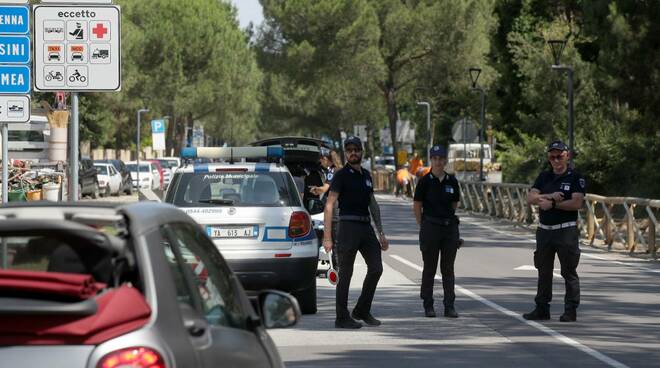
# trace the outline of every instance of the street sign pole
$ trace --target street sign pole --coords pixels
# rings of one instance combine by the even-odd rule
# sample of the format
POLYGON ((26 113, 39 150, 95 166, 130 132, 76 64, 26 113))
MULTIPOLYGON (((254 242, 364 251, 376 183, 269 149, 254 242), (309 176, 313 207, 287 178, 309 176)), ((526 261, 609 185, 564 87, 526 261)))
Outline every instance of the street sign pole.
POLYGON ((78 186, 79 176, 79 159, 78 155, 79 149, 79 98, 77 92, 72 92, 72 123, 70 127, 70 140, 71 144, 70 149, 70 176, 69 186, 71 195, 69 195, 69 201, 78 201, 80 195, 78 186))
POLYGON ((8 157, 8 124, 2 124, 2 203, 4 204, 8 202, 8 157))

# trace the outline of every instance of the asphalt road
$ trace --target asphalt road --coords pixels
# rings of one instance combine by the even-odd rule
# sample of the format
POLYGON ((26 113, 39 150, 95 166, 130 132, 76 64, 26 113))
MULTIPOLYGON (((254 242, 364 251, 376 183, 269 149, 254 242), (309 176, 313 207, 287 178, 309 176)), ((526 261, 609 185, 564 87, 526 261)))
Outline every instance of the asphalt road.
MULTIPOLYGON (((659 367, 660 360, 660 264, 631 258, 625 255, 608 253, 584 246, 578 271, 581 279, 582 299, 576 323, 559 323, 558 318, 563 310, 564 285, 557 269, 554 286, 555 298, 552 304, 552 320, 540 323, 525 321, 519 315, 532 309, 536 286, 536 271, 533 267, 532 254, 534 247, 533 233, 487 218, 462 215, 461 235, 467 242, 459 252, 456 263, 457 309, 461 317, 455 320, 443 318, 425 318, 419 294, 422 261, 418 246, 418 231, 409 201, 379 195, 386 231, 392 247, 384 255, 384 270, 371 313, 384 322, 377 328, 367 327, 354 331, 334 329, 334 288, 324 279, 319 279, 319 313, 305 317, 296 327, 271 332, 288 367, 531 367, 659 367)), ((349 303, 350 309, 357 298, 366 267, 358 256, 349 303)), ((442 290, 438 276, 436 283, 436 310, 442 313, 442 290)))

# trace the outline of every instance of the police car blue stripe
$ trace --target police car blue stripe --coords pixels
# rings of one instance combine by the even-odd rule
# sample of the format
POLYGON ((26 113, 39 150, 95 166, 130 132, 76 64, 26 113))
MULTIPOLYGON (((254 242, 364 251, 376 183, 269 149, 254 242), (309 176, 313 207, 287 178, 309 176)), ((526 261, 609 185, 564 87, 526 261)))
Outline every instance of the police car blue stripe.
POLYGON ((208 173, 209 171, 209 165, 207 164, 195 164, 193 168, 194 173, 208 173))
POLYGON ((256 163, 255 168, 255 172, 269 172, 270 170, 270 164, 266 163, 256 163))
POLYGON ((311 230, 306 236, 297 238, 292 238, 288 236, 288 227, 266 227, 264 230, 264 236, 262 240, 264 242, 296 242, 310 240, 315 239, 316 235, 315 231, 311 230), (283 230, 286 238, 270 238, 269 232, 273 230, 283 230))

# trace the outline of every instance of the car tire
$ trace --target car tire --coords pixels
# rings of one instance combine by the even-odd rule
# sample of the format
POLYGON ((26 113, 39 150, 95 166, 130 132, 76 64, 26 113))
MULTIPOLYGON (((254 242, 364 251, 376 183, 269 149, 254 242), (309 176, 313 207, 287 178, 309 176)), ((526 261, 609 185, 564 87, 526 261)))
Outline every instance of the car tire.
POLYGON ((90 196, 93 199, 97 199, 99 196, 99 187, 98 183, 94 183, 93 190, 90 196))
POLYGON ((302 314, 317 314, 317 291, 316 278, 314 278, 313 284, 309 287, 305 289, 291 293, 297 300, 302 314))
POLYGON ((104 190, 103 194, 100 195, 103 197, 108 197, 112 195, 110 185, 107 185, 104 190))
POLYGON ((131 182, 128 186, 128 189, 124 192, 128 195, 132 195, 133 193, 132 180, 131 182))

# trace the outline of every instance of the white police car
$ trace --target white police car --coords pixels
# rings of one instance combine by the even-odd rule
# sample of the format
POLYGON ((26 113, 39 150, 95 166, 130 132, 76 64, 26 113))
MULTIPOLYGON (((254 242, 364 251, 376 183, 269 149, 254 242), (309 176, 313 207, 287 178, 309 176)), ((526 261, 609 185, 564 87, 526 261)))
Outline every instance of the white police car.
POLYGON ((226 162, 198 164, 185 164, 176 170, 164 200, 179 207, 203 226, 247 290, 274 288, 292 293, 298 300, 302 313, 316 313, 316 273, 318 257, 318 240, 312 228, 310 216, 303 206, 292 177, 286 166, 280 163, 283 155, 282 147, 229 147, 217 148, 207 147, 185 148, 181 154, 184 159, 206 158, 221 159, 226 162), (262 162, 247 162, 256 160, 262 162))

